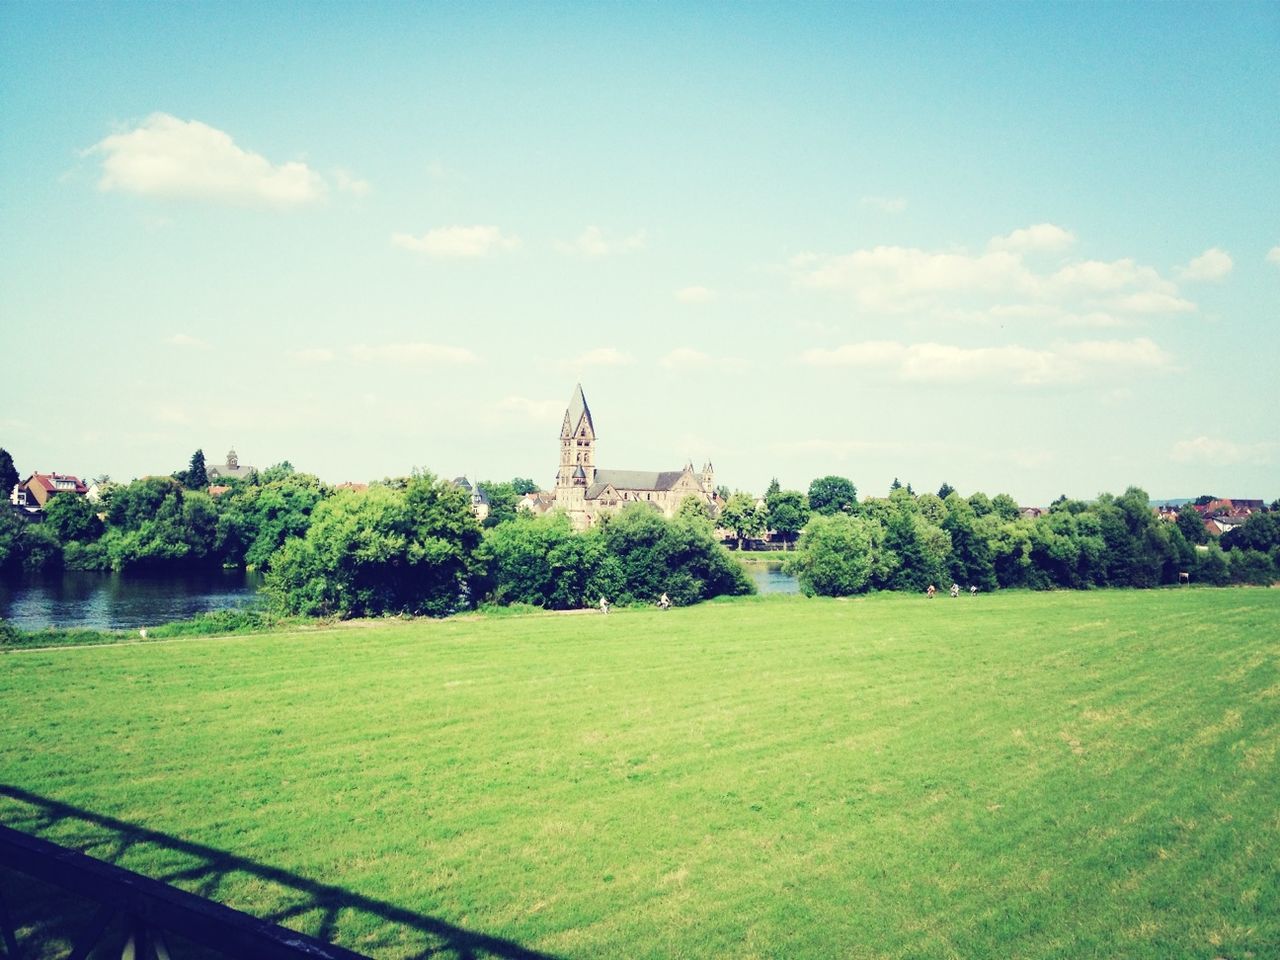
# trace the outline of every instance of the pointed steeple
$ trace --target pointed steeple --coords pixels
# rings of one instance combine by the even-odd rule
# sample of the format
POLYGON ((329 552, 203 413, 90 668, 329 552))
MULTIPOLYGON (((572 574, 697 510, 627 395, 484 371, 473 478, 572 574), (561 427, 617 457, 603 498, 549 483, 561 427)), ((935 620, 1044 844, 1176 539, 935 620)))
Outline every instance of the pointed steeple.
POLYGON ((582 420, 585 419, 589 435, 594 437, 594 427, 589 409, 580 383, 575 386, 562 426, 562 438, 572 437, 579 432, 582 420))

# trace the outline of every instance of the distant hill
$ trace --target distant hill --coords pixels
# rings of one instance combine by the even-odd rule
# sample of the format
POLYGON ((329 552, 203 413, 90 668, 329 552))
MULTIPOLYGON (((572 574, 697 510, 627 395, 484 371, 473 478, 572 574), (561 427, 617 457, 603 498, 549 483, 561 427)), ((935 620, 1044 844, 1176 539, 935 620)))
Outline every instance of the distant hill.
POLYGON ((1153 500, 1149 500, 1151 507, 1180 507, 1186 504, 1194 502, 1194 498, 1174 498, 1176 499, 1153 500))

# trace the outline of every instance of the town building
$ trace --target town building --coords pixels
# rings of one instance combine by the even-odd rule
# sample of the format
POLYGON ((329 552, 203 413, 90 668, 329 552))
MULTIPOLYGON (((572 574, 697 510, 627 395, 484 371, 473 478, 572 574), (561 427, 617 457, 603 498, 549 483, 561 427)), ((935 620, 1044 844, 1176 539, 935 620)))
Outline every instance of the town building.
POLYGON ((688 496, 715 507, 714 471, 709 461, 696 473, 690 460, 682 470, 666 471, 620 470, 597 468, 595 464, 596 429, 580 383, 575 388, 563 420, 560 436, 559 463, 555 488, 555 507, 566 512, 576 527, 582 529, 591 526, 603 514, 635 502, 645 503, 668 517, 673 516, 688 496))
POLYGON ((46 474, 36 472, 23 481, 16 485, 10 496, 11 503, 22 508, 43 510, 54 496, 61 494, 85 496, 89 488, 77 477, 54 472, 46 474))
POLYGON ((240 464, 235 449, 228 451, 226 463, 221 465, 207 465, 206 470, 207 479, 212 483, 217 480, 230 478, 245 479, 258 471, 256 467, 240 464))
POLYGON ((472 513, 478 521, 483 522, 488 516, 490 512, 490 505, 488 497, 478 483, 472 484, 464 474, 454 479, 453 483, 465 491, 469 495, 472 513))

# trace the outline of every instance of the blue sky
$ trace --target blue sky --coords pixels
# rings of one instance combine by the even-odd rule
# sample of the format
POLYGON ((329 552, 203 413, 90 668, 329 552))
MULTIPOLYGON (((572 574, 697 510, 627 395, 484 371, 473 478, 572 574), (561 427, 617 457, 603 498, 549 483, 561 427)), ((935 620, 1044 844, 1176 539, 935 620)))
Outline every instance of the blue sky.
POLYGON ((0 320, 0 441, 21 468, 131 477, 180 469, 198 446, 215 462, 233 445, 247 464, 288 460, 331 481, 374 479, 423 467, 440 474, 553 481, 560 419, 575 382, 582 382, 599 430, 598 463, 620 469, 671 469, 710 458, 725 485, 760 492, 772 476, 796 488, 827 472, 851 477, 863 493, 883 493, 896 475, 919 490, 1007 491, 1025 505, 1141 485, 1153 496, 1280 496, 1276 323, 1280 290, 1280 4, 816 5, 0 4, 0 320))

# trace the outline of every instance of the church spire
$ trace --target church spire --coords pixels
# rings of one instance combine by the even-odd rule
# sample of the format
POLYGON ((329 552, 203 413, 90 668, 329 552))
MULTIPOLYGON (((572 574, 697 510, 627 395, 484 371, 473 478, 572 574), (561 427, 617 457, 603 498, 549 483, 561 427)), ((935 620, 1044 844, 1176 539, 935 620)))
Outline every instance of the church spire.
POLYGON ((563 423, 561 436, 566 439, 574 436, 579 433, 581 422, 585 417, 587 431, 594 438, 594 428, 590 412, 580 383, 575 386, 563 423))

